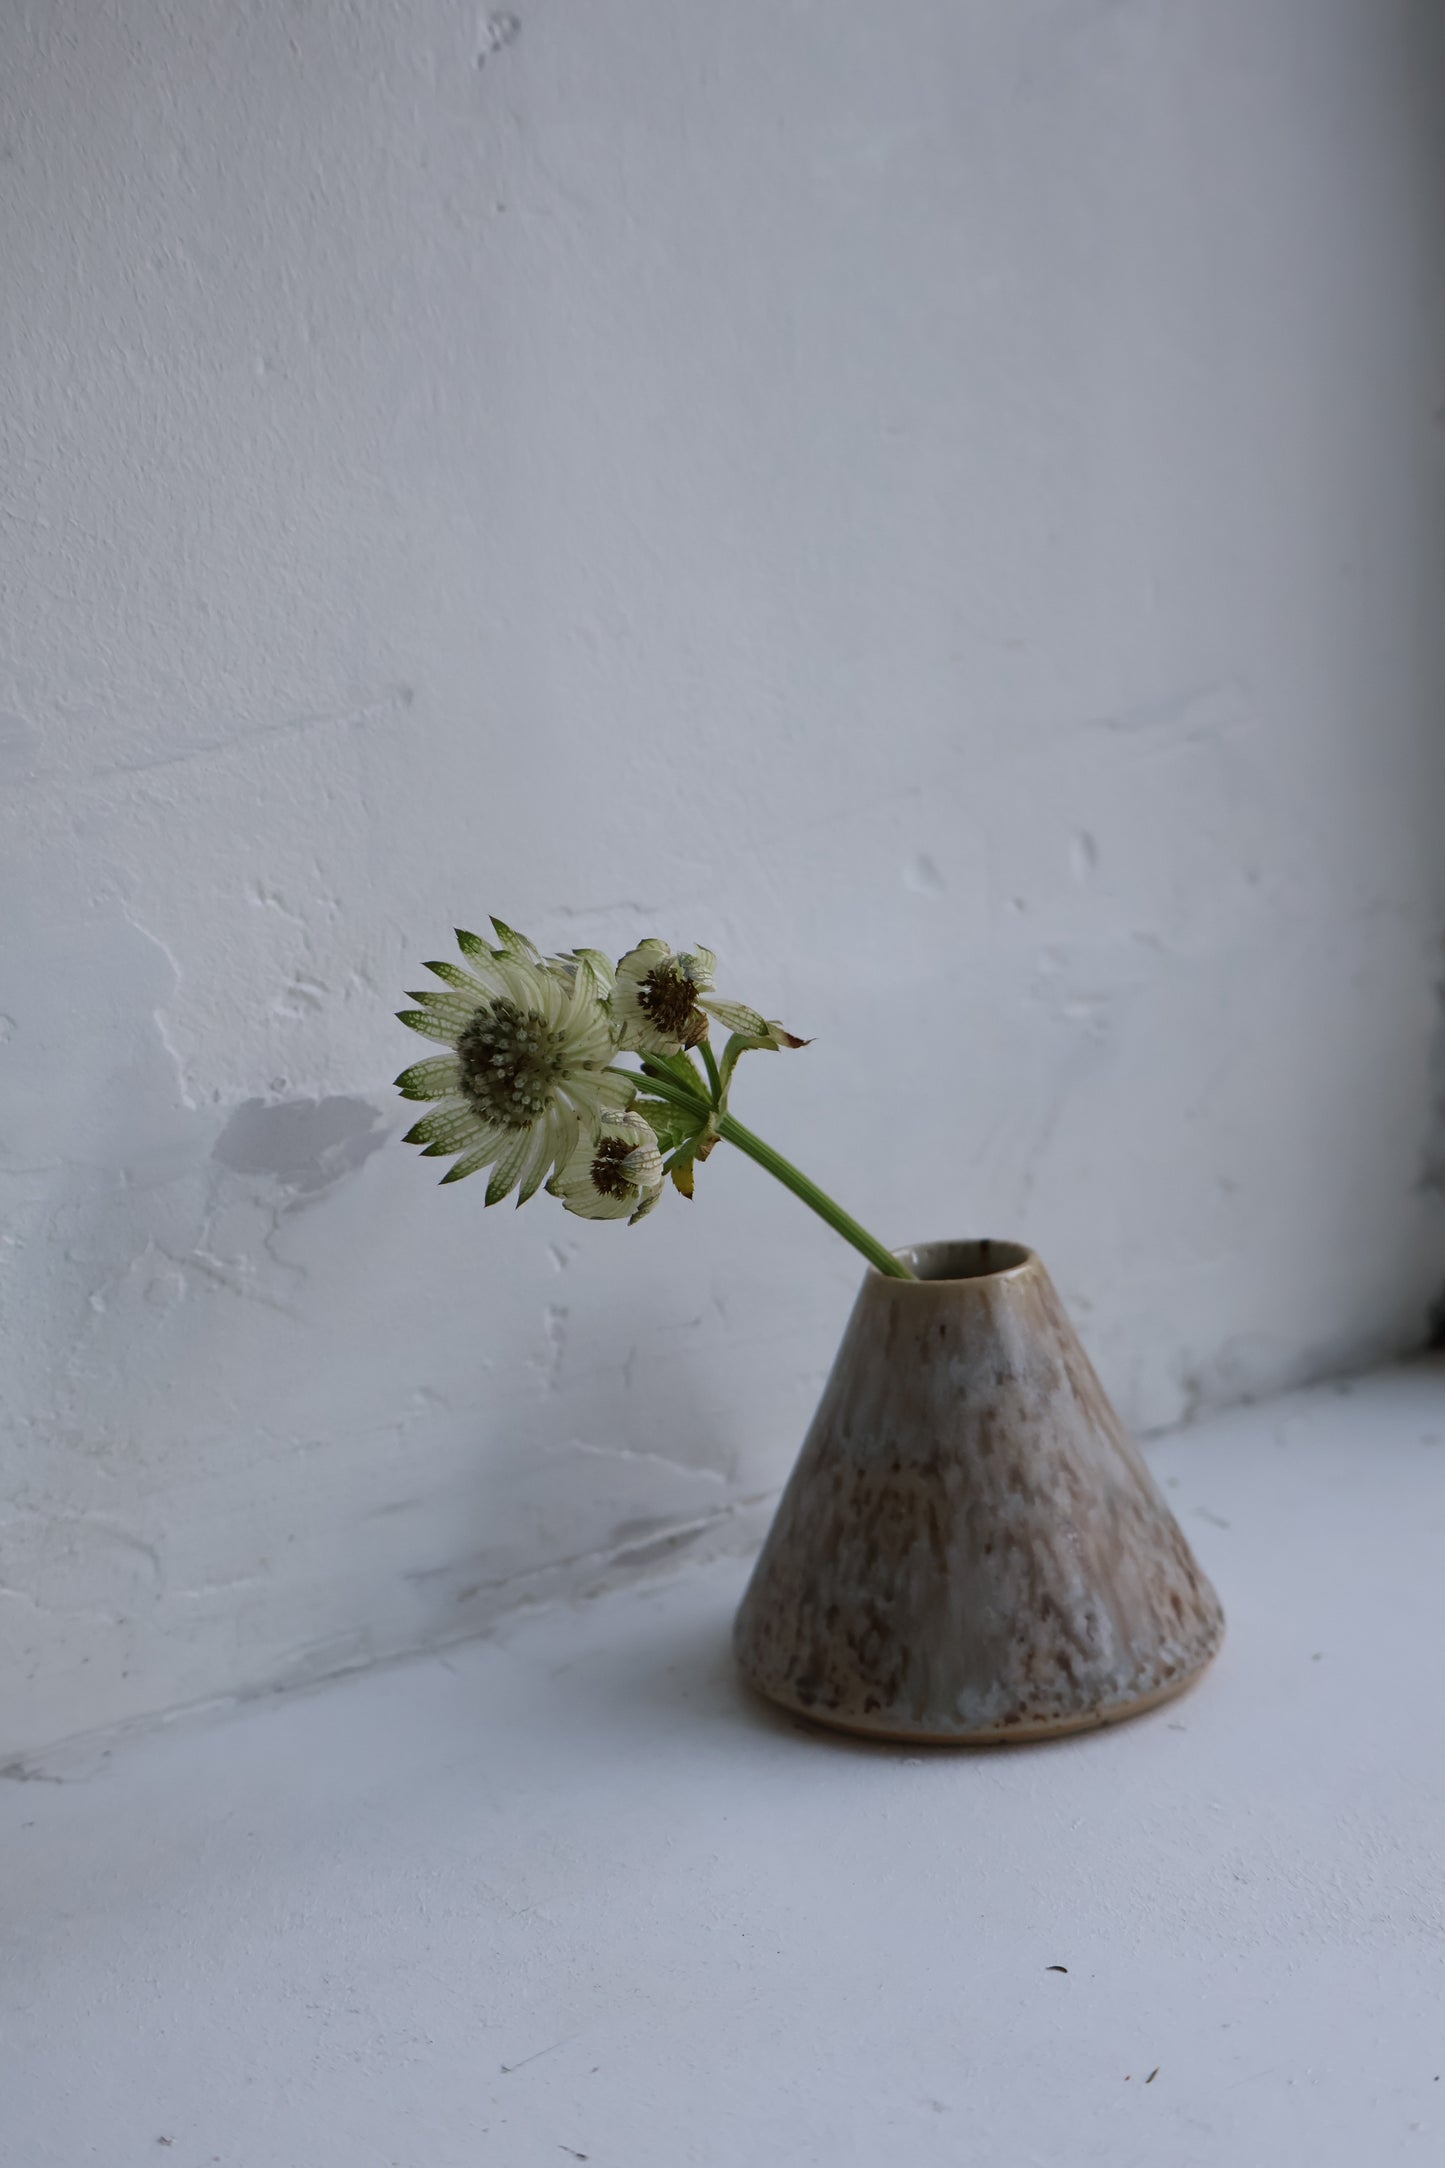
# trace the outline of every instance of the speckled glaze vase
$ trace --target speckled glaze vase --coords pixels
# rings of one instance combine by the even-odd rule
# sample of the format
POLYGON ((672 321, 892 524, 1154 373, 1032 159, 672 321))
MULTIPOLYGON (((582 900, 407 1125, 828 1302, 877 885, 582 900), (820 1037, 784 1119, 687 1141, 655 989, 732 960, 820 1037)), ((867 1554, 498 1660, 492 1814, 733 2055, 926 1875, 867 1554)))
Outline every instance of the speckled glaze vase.
POLYGON ((1214 1656, 1224 1633, 1221 1606, 1136 1448, 1113 1410, 1037 1256, 1017 1243, 978 1241, 924 1245, 899 1252, 919 1278, 906 1282, 871 1271, 860 1292, 820 1404, 737 1616, 734 1648, 745 1680, 775 1704, 824 1724, 893 1740, 968 1745, 1032 1741, 1108 1724, 1156 1706, 1189 1685, 1214 1656))

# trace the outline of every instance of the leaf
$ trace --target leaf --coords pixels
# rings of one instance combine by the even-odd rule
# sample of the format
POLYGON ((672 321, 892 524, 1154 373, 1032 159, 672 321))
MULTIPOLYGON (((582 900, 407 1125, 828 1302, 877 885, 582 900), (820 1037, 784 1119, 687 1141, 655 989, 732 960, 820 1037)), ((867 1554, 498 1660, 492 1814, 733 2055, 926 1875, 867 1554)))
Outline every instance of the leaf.
POLYGON ((664 1152, 674 1150, 699 1133, 707 1121, 705 1109, 696 1116, 670 1102, 641 1096, 634 1101, 633 1111, 638 1113, 648 1122, 664 1152))
POLYGON ((727 1091, 738 1060, 745 1051, 772 1051, 801 1048, 812 1043, 791 1033, 780 1022, 759 1020, 763 1022, 762 1034, 735 1032, 726 1043, 720 1063, 720 1077, 724 1096, 727 1091))
POLYGON ((691 1200, 694 1195, 693 1159, 689 1156, 675 1161, 669 1170, 673 1184, 680 1194, 691 1200))

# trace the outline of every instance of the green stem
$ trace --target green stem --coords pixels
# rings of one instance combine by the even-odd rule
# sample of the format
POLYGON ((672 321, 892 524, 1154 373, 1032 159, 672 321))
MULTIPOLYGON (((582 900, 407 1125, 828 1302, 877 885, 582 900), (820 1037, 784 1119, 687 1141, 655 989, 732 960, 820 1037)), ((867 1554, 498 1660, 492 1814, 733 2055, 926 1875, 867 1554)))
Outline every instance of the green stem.
POLYGON ((669 1074, 647 1067, 641 1072, 614 1067, 608 1073, 624 1077, 636 1087, 641 1086, 657 1097, 664 1099, 686 1111, 705 1115, 709 1104, 699 1090, 687 1090, 669 1074))
POLYGON ((721 1137, 737 1146, 815 1211, 833 1229, 860 1251, 882 1275, 909 1280, 917 1276, 804 1174, 731 1115, 724 1113, 716 1124, 721 1137))
MULTIPOLYGON (((718 1111, 716 1095, 710 1107, 701 1077, 694 1072, 695 1084, 686 1087, 670 1064, 664 1069, 655 1057, 641 1056, 643 1073, 615 1067, 610 1073, 629 1078, 663 1100, 700 1117, 712 1112, 717 1135, 739 1148, 794 1193, 885 1276, 909 1280, 917 1276, 793 1164, 729 1113, 718 1111)), ((703 1055, 713 1079, 714 1095, 720 1092, 720 1081, 704 1042, 703 1055)))
POLYGON ((708 1075, 714 1108, 721 1108, 723 1101, 722 1082, 718 1066, 708 1041, 704 1039, 700 1044, 699 1050, 708 1075))

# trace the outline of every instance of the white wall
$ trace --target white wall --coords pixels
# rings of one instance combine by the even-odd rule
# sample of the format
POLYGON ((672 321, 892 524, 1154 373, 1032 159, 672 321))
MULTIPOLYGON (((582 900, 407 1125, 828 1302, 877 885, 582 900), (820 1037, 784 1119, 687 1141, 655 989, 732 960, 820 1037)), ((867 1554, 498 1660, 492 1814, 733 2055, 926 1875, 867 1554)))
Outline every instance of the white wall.
POLYGON ((1445 1270, 1439 945, 1444 919, 1437 177, 1423 166, 1431 63, 1396 0, 518 1, 515 19, 446 0, 31 0, 4 12, 5 444, 0 1192, 5 1260, 0 1753, 176 1703, 310 1676, 482 1624, 503 1605, 626 1571, 680 1527, 695 1547, 742 1539, 788 1466, 852 1294, 853 1253, 727 1152, 638 1231, 483 1209, 479 1183, 437 1194, 388 1081, 419 1048, 389 1015, 452 926, 497 910, 551 945, 664 933, 720 950, 725 987, 817 1036, 807 1053, 745 1069, 738 1108, 892 1240, 991 1230, 1042 1248, 1126 1412, 1142 1427, 1420 1342, 1445 1270))

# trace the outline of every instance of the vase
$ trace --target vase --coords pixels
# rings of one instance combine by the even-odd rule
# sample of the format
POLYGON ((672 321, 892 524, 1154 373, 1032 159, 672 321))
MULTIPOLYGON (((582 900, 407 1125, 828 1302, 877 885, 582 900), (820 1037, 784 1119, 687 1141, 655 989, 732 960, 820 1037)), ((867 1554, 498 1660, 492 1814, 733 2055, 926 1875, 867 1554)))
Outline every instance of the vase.
POLYGON ((734 1643, 743 1678, 772 1703, 820 1723, 893 1741, 978 1745, 1039 1740, 1112 1723, 1165 1702, 1196 1679, 1223 1639, 1222 1607, 1138 1451, 1109 1402, 1039 1258, 1015 1242, 973 1241, 922 1245, 896 1253, 918 1277, 906 1281, 870 1271, 859 1294, 828 1381, 737 1616, 734 1643))

